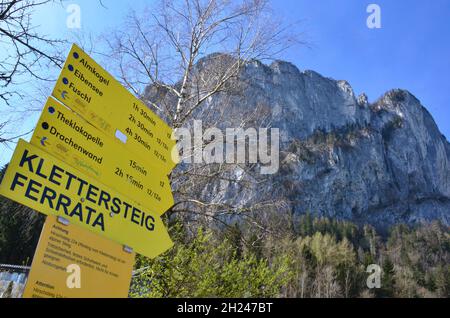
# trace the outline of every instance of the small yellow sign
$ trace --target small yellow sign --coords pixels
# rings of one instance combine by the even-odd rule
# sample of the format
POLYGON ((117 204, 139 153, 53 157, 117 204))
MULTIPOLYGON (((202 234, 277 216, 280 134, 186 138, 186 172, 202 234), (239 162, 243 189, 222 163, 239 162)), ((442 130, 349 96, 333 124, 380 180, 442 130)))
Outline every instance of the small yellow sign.
POLYGON ((135 153, 141 153, 162 166, 163 171, 167 174, 173 169, 178 160, 177 153, 173 151, 175 158, 172 160, 172 152, 175 148, 176 142, 172 138, 172 129, 143 103, 134 96, 105 70, 76 45, 74 44, 72 48, 52 94, 57 99, 82 116, 89 122, 112 137, 127 137, 126 144, 129 149, 135 153))
POLYGON ((65 163, 57 159, 38 148, 24 141, 20 140, 0 186, 0 194, 15 201, 47 215, 63 216, 73 224, 80 226, 118 242, 129 246, 139 253, 151 258, 155 257, 170 248, 173 244, 159 216, 153 211, 149 211, 132 200, 103 185, 65 163))
POLYGON ((32 265, 23 296, 25 298, 126 298, 128 294, 134 261, 135 253, 125 251, 122 245, 118 244, 71 224, 65 225, 58 222, 56 217, 48 216, 44 225, 32 265))
POLYGON ((160 215, 167 211, 174 203, 168 177, 157 168, 148 163, 145 159, 130 152, 126 148, 120 141, 112 139, 88 123, 82 118, 52 98, 49 98, 44 108, 31 140, 31 144, 36 146, 70 165, 80 171, 121 193, 126 195, 143 205, 150 208, 160 215))

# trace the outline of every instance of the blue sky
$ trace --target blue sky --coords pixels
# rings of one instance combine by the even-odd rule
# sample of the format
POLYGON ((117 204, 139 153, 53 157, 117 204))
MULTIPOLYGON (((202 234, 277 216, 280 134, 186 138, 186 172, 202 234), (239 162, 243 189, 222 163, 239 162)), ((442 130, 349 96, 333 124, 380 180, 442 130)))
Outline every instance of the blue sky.
MULTIPOLYGON (((301 70, 312 69, 328 77, 347 80, 352 86, 356 94, 364 92, 368 95, 370 101, 374 101, 385 92, 394 88, 403 88, 413 93, 432 114, 443 134, 450 140, 450 79, 450 1, 446 0, 374 0, 370 1, 358 0, 285 0, 272 2, 274 13, 287 22, 299 21, 297 31, 303 33, 310 47, 299 47, 286 53, 282 58, 296 64, 301 70), (367 14, 366 9, 370 3, 377 3, 381 8, 382 29, 369 29, 366 25, 367 14)), ((47 6, 36 12, 34 22, 48 35, 66 39, 73 31, 68 30, 66 26, 67 13, 65 8, 73 2, 81 7, 81 24, 83 32, 91 32, 98 35, 120 25, 125 15, 132 9, 139 11, 153 1, 137 0, 129 1, 103 0, 104 9, 97 0, 77 0, 47 6)), ((12 150, 0 148, 0 165, 7 163, 12 155, 12 150)), ((31 129, 39 117, 36 113, 24 126, 23 131, 31 129)))
POLYGON ((394 88, 406 89, 416 96, 431 113, 443 133, 450 141, 450 1, 446 0, 425 1, 421 0, 378 0, 366 1, 340 0, 300 1, 290 0, 274 2, 275 10, 288 19, 299 19, 313 48, 289 52, 287 59, 293 62, 301 69, 312 69, 325 76, 347 80, 352 86, 357 94, 364 92, 368 95, 370 101, 374 101, 385 92, 394 88), (370 29, 366 27, 366 20, 369 15, 366 11, 367 5, 375 2, 381 7, 382 29, 370 29))

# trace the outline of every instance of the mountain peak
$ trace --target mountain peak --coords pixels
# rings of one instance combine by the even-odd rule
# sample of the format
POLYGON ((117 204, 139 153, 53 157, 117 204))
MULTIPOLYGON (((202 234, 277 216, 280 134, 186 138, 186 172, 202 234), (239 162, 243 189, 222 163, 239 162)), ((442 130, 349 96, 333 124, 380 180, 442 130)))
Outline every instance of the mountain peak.
MULTIPOLYGON (((274 128, 279 128, 281 136, 280 171, 271 177, 272 183, 264 194, 260 193, 257 184, 237 190, 238 185, 218 182, 210 187, 217 189, 220 200, 236 206, 247 206, 272 199, 289 202, 288 210, 295 216, 308 212, 318 215, 373 224, 384 228, 397 223, 414 223, 438 219, 446 225, 450 225, 450 146, 439 130, 432 117, 416 97, 407 90, 397 89, 390 90, 372 104, 364 93, 356 97, 348 81, 328 78, 314 71, 301 71, 292 63, 276 60, 268 66, 258 61, 252 61, 246 65, 236 80, 242 82, 242 91, 233 96, 215 95, 207 105, 209 113, 223 113, 222 105, 227 105, 227 112, 220 122, 224 127, 230 123, 248 121, 248 114, 261 114, 253 122, 256 126, 269 121, 274 128), (262 106, 267 112, 254 112, 262 106)), ((222 60, 226 55, 217 54, 209 57, 201 63, 222 60)))

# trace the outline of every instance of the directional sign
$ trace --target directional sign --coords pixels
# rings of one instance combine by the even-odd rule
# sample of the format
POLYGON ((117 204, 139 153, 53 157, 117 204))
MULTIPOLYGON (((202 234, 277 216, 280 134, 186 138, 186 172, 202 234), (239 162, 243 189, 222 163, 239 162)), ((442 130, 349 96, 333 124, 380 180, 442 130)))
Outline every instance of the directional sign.
POLYGON ((159 216, 153 211, 149 211, 141 207, 134 201, 78 171, 69 165, 48 154, 44 151, 24 141, 20 140, 0 186, 0 194, 15 201, 47 215, 63 216, 68 219, 71 223, 100 234, 117 242, 129 246, 139 253, 151 258, 155 257, 170 248, 173 244, 159 216))
POLYGON ((55 216, 48 216, 44 225, 28 278, 23 297, 32 298, 126 298, 128 294, 134 261, 135 253, 126 251, 123 246, 72 224, 60 224, 55 216))
POLYGON ((167 174, 173 169, 178 160, 177 153, 173 151, 174 159, 172 159, 172 152, 175 148, 175 141, 171 139, 172 129, 160 118, 150 110, 147 106, 134 96, 82 50, 74 44, 56 85, 52 95, 67 106, 82 116, 89 122, 112 137, 127 137, 126 145, 133 153, 139 153, 160 164, 163 171, 167 174))
POLYGON ((88 123, 82 118, 52 98, 49 98, 44 108, 31 140, 32 144, 67 163, 76 169, 112 188, 120 193, 128 196, 142 205, 150 208, 160 215, 169 209, 174 203, 169 181, 167 176, 158 168, 153 166, 146 160, 127 150, 125 146, 119 141, 109 137, 105 134, 88 123))

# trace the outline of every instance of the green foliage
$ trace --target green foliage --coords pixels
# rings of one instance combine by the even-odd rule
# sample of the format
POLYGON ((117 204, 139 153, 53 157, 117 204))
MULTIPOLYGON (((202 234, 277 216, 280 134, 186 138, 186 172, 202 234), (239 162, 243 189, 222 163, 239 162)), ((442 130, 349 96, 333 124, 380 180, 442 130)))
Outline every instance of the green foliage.
POLYGON ((414 229, 409 228, 403 225, 398 225, 392 229, 390 236, 386 245, 386 254, 392 262, 395 273, 393 276, 394 282, 393 294, 388 294, 398 297, 448 297, 450 294, 450 233, 448 227, 444 226, 437 222, 434 222, 414 229))
POLYGON ((172 231, 177 243, 169 252, 153 260, 138 256, 137 268, 141 268, 133 280, 130 295, 134 297, 264 297, 275 297, 279 295, 281 287, 285 284, 288 278, 286 262, 282 259, 269 265, 267 260, 258 260, 255 255, 243 255, 239 257, 239 253, 231 244, 229 239, 218 241, 210 230, 206 231, 200 228, 194 237, 187 241, 181 232, 181 226, 177 225, 172 231))
MULTIPOLYGON (((175 245, 171 250, 153 260, 138 255, 130 292, 130 297, 349 297, 450 297, 450 233, 448 228, 439 223, 424 224, 413 228, 403 225, 392 228, 387 236, 383 237, 370 225, 358 226, 350 222, 324 218, 314 218, 310 212, 290 222, 288 226, 278 225, 265 229, 252 227, 244 222, 236 223, 224 228, 188 226, 172 218, 169 228, 175 245), (366 269, 371 263, 382 266, 381 289, 368 289, 366 285, 367 274, 366 269)), ((42 215, 0 196, 0 263, 30 264, 36 247, 44 219, 42 215)), ((269 219, 270 224, 278 224, 273 219, 269 219)))
POLYGON ((174 248, 153 261, 139 256, 136 266, 137 272, 133 280, 130 296, 135 297, 449 297, 450 276, 449 263, 450 244, 448 228, 436 223, 411 228, 401 225, 392 229, 385 242, 372 226, 360 227, 352 223, 322 218, 314 218, 308 212, 293 227, 293 232, 286 231, 281 237, 270 233, 259 233, 242 225, 235 224, 225 231, 218 231, 199 229, 192 235, 188 235, 186 230, 179 222, 170 228, 175 242, 174 248), (369 264, 378 264, 382 267, 381 288, 369 290, 366 285, 367 274, 366 269, 369 264))

